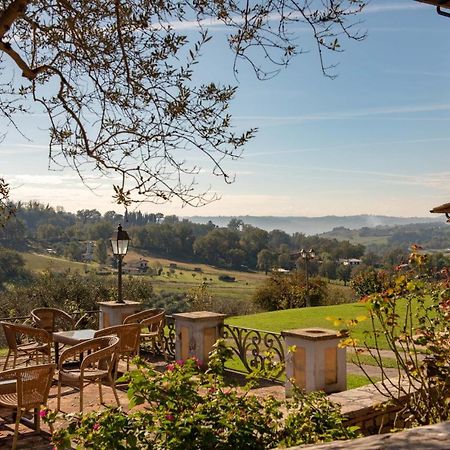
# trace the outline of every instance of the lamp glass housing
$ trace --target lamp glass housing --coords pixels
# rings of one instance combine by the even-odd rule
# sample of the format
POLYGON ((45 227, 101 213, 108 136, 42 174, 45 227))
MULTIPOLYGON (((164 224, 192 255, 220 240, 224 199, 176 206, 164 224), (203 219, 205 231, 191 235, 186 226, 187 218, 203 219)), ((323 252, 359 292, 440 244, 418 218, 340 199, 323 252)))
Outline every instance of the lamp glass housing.
POLYGON ((125 232, 119 224, 118 230, 111 239, 111 245, 113 254, 117 256, 123 256, 127 254, 130 239, 126 231, 125 232))

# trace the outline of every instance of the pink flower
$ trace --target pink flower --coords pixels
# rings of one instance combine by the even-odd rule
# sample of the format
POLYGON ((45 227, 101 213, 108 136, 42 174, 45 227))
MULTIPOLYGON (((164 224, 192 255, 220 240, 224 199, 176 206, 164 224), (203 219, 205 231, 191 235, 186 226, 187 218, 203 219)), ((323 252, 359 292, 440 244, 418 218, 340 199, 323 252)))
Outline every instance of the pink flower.
POLYGON ((184 361, 181 359, 177 360, 176 359, 176 364, 180 366, 183 366, 184 365, 184 361))
POLYGON ((93 426, 93 430, 96 431, 98 431, 100 429, 100 425, 99 423, 95 423, 93 426))
POLYGON ((173 371, 175 369, 175 365, 171 363, 172 364, 168 364, 166 367, 167 371, 173 371))
POLYGON ((174 416, 171 414, 167 414, 166 417, 167 420, 172 421, 174 420, 174 416))
POLYGON ((202 365, 202 361, 196 357, 194 356, 193 355, 192 360, 196 363, 197 367, 198 368, 200 369, 202 365))
POLYGON ((41 409, 39 412, 39 416, 42 418, 46 417, 48 413, 48 410, 44 409, 41 409))
POLYGON ((215 387, 211 387, 208 389, 208 393, 212 394, 216 392, 216 388, 215 387))

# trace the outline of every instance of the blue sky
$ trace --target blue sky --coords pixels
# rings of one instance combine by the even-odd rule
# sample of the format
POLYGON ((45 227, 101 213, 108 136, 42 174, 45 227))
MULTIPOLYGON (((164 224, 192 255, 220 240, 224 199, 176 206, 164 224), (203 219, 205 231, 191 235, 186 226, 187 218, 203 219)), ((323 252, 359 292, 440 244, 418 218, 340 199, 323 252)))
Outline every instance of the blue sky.
MULTIPOLYGON (((450 200, 450 19, 439 16, 433 7, 406 0, 395 2, 373 0, 362 17, 361 28, 367 31, 368 37, 361 43, 344 42, 345 52, 328 58, 328 62, 339 62, 336 79, 330 80, 321 74, 318 58, 307 33, 300 27, 298 36, 311 51, 294 59, 289 67, 272 80, 259 82, 245 65, 240 68, 238 94, 232 106, 236 129, 258 127, 257 136, 246 148, 242 159, 227 163, 226 168, 237 177, 231 186, 203 172, 199 181, 222 195, 221 200, 200 209, 184 208, 178 203, 167 205, 140 205, 142 211, 181 215, 253 215, 306 216, 369 214, 404 216, 427 216, 430 208, 450 200)), ((111 200, 111 188, 105 181, 93 181, 94 192, 87 190, 70 170, 48 172, 46 119, 41 114, 19 119, 33 141, 28 143, 12 131, 0 146, 0 174, 10 181, 13 199, 33 199, 72 211, 84 208, 96 208, 103 212, 112 209, 120 210, 111 200)), ((235 83, 231 68, 232 56, 223 44, 224 30, 213 28, 214 42, 205 52, 197 79, 235 83)))

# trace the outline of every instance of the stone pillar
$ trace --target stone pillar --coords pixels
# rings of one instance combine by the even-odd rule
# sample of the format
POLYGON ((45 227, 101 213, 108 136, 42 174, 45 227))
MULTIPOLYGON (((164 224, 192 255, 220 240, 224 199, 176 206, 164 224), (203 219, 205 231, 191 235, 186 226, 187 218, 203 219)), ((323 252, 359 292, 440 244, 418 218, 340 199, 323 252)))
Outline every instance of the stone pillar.
POLYGON ((116 325, 122 324, 124 319, 128 316, 137 312, 141 310, 141 303, 137 302, 127 301, 123 303, 119 303, 114 301, 108 302, 98 302, 99 307, 100 311, 100 317, 99 328, 101 329, 116 325))
POLYGON ((192 312, 173 314, 175 321, 175 329, 177 338, 175 351, 176 359, 185 359, 196 356, 203 364, 207 363, 209 353, 215 343, 221 336, 221 331, 226 315, 205 311, 192 312))
POLYGON ((285 340, 286 368, 286 395, 290 395, 292 391, 292 380, 299 388, 309 392, 322 390, 328 393, 338 392, 346 390, 346 348, 338 348, 338 344, 342 338, 333 330, 316 328, 281 331, 285 340), (291 353, 287 352, 290 347, 294 349, 291 353))

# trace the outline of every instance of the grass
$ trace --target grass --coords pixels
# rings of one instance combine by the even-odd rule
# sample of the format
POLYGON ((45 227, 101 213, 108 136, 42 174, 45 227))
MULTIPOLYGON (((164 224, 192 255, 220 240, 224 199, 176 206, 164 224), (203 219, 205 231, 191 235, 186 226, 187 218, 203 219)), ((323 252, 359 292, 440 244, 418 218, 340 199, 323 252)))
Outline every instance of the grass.
MULTIPOLYGON (((280 332, 283 330, 291 330, 301 328, 325 328, 338 330, 345 327, 345 321, 361 317, 368 317, 368 313, 366 304, 360 303, 352 303, 338 305, 293 309, 260 313, 246 316, 240 316, 228 318, 226 322, 232 325, 274 332, 280 332)), ((364 320, 357 325, 352 331, 352 335, 360 345, 365 342, 371 348, 377 347, 381 349, 389 349, 386 339, 382 335, 375 340, 372 324, 370 320, 364 320)), ((397 303, 397 313, 402 317, 406 314, 406 302, 399 300, 397 303)), ((417 309, 413 303, 412 310, 417 309)), ((380 326, 375 322, 375 328, 380 326)))
MULTIPOLYGON (((347 362, 356 364, 359 361, 360 364, 372 366, 379 366, 379 364, 373 356, 365 354, 361 354, 357 357, 353 352, 348 352, 346 356, 347 358, 347 362)), ((398 363, 396 359, 387 357, 381 357, 380 361, 382 366, 385 368, 398 368, 398 363)))
POLYGON ((347 390, 354 389, 370 384, 373 382, 377 382, 381 380, 381 378, 376 377, 372 377, 372 381, 371 381, 364 375, 348 374, 347 377, 347 390))
POLYGON ((94 270, 98 268, 98 265, 94 263, 84 263, 72 261, 63 258, 33 253, 21 253, 21 254, 25 261, 26 268, 34 272, 42 272, 46 270, 61 272, 63 272, 67 270, 76 271, 83 273, 87 270, 94 270))

